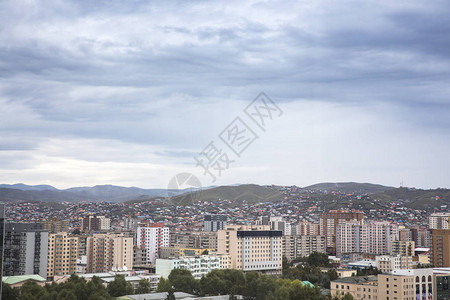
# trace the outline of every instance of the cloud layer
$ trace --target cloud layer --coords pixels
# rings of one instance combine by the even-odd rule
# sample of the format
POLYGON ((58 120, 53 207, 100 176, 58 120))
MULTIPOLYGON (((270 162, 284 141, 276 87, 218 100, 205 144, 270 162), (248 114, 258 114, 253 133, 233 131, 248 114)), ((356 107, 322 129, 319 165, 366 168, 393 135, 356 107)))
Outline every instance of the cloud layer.
POLYGON ((182 172, 195 172, 206 186, 213 183, 195 165, 193 157, 220 133, 261 91, 265 91, 284 111, 283 117, 270 123, 268 130, 213 184, 252 183, 305 185, 323 181, 367 181, 397 186, 402 181, 411 186, 424 187, 449 187, 450 177, 450 130, 450 37, 449 4, 445 1, 423 2, 361 1, 188 1, 94 1, 7 1, 2 1, 0 9, 0 182, 46 183, 61 187, 101 184, 135 185, 142 187, 165 187, 173 175, 182 172))

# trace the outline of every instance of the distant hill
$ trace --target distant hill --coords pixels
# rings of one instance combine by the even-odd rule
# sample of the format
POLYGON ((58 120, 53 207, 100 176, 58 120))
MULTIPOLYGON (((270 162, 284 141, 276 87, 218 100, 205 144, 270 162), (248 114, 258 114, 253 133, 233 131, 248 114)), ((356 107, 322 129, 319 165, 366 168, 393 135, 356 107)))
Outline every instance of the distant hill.
POLYGON ((389 190, 382 193, 371 195, 371 198, 376 199, 383 201, 389 202, 398 201, 402 201, 406 206, 410 208, 417 209, 438 208, 442 205, 450 205, 450 189, 432 189, 428 190, 409 188, 398 188, 389 190))
POLYGON ((329 192, 333 191, 347 194, 351 193, 352 194, 358 193, 359 194, 364 194, 381 193, 395 188, 393 187, 380 185, 378 184, 365 183, 347 182, 342 182, 338 183, 321 183, 308 186, 303 189, 315 190, 319 190, 323 191, 325 190, 329 192))
POLYGON ((209 202, 213 201, 228 200, 232 202, 241 202, 245 200, 250 203, 267 202, 274 202, 282 200, 284 197, 281 193, 273 189, 270 189, 266 187, 252 184, 243 184, 245 185, 231 186, 222 186, 211 188, 207 190, 199 191, 191 193, 187 193, 172 197, 171 202, 178 205, 185 205, 197 200, 209 202))
POLYGON ((22 190, 7 188, 0 188, 0 202, 18 202, 29 201, 52 202, 77 202, 85 200, 88 201, 95 200, 93 199, 86 199, 85 197, 72 193, 63 191, 55 190, 22 190))
POLYGON ((20 190, 24 191, 31 190, 36 190, 40 191, 45 190, 51 190, 55 191, 59 189, 49 185, 28 185, 21 183, 17 183, 19 184, 0 184, 0 188, 8 188, 20 190))
POLYGON ((59 190, 51 186, 41 185, 31 186, 23 184, 19 184, 9 185, 5 184, 0 186, 0 201, 5 202, 35 201, 50 202, 62 202, 99 201, 122 202, 139 198, 168 197, 168 196, 179 195, 186 192, 186 189, 175 190, 161 189, 143 189, 135 187, 125 187, 109 185, 99 185, 91 187, 76 187, 63 190, 59 190))

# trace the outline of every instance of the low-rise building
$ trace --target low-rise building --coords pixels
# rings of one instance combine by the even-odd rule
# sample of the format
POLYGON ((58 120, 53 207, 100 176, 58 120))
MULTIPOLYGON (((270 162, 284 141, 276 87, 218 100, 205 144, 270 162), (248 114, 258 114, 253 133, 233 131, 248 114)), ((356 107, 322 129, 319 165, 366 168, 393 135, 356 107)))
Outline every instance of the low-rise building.
POLYGON ((163 277, 168 278, 170 272, 174 269, 182 268, 190 271, 194 277, 194 278, 199 279, 215 269, 221 269, 221 255, 202 255, 202 256, 161 259, 156 259, 156 273, 161 275, 163 277))
POLYGON ((396 269, 411 269, 413 265, 413 261, 411 256, 389 255, 379 255, 381 256, 376 256, 376 265, 379 270, 384 273, 387 273, 392 271, 396 269))

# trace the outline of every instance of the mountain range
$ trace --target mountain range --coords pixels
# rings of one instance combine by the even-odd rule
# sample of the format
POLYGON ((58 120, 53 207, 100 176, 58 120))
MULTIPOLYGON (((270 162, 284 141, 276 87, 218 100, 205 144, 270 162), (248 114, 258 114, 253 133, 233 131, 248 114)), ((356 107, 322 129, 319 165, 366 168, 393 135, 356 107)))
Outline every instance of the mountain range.
MULTIPOLYGON (((170 190, 166 189, 143 189, 135 187, 125 187, 110 185, 99 185, 91 187, 77 187, 61 190, 48 185, 37 185, 33 186, 20 183, 11 185, 0 184, 0 202, 18 202, 27 201, 54 202, 59 203, 64 202, 99 201, 122 202, 132 203, 148 201, 152 199, 159 198, 172 204, 181 205, 189 204, 195 201, 207 201, 228 200, 232 203, 246 201, 250 204, 264 202, 276 202, 286 199, 286 195, 282 194, 276 186, 263 186, 252 184, 247 184, 213 187, 208 187, 201 190, 193 189, 170 190)), ((346 183, 321 183, 297 189, 297 195, 306 195, 312 201, 317 201, 327 203, 327 209, 337 208, 345 202, 353 202, 355 206, 360 204, 373 205, 373 199, 387 203, 400 201, 409 207, 420 209, 430 206, 436 207, 450 204, 450 189, 436 189, 428 190, 409 188, 398 188, 368 183, 344 182, 346 183), (364 195, 361 199, 346 198, 345 194, 364 195)))

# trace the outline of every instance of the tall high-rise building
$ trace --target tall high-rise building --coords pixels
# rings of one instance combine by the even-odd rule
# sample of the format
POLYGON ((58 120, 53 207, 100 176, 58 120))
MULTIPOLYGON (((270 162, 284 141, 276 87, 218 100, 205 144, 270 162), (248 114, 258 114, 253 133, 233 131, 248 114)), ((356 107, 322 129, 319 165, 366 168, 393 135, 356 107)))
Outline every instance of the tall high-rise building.
POLYGON ((94 234, 87 238, 87 243, 86 252, 87 257, 86 270, 87 273, 95 273, 108 272, 114 270, 131 270, 133 267, 133 238, 125 236, 123 233, 109 233, 105 234, 94 234))
POLYGON ((227 224, 228 219, 227 215, 219 214, 206 214, 208 215, 204 215, 204 223, 203 230, 206 231, 216 231, 224 229, 224 228, 227 224))
POLYGON ((450 229, 432 229, 432 249, 431 247, 432 255, 432 264, 436 267, 450 267, 450 229))
POLYGON ((399 230, 399 240, 404 241, 412 241, 413 239, 413 237, 412 230, 408 228, 404 228, 404 229, 399 230))
POLYGON ((110 228, 110 219, 103 216, 95 216, 89 215, 85 217, 84 216, 82 223, 82 230, 85 231, 102 231, 109 230, 110 228))
POLYGON ((281 231, 270 230, 270 226, 264 225, 252 226, 231 225, 233 226, 226 226, 224 230, 218 230, 218 253, 231 256, 231 268, 237 269, 246 272, 251 271, 255 271, 272 274, 281 274, 282 266, 283 243, 281 231))
POLYGON ((3 264, 3 274, 6 276, 31 275, 37 274, 47 279, 47 268, 49 232, 43 229, 42 223, 7 223, 5 226, 5 238, 3 264))
POLYGON ((70 220, 60 220, 56 218, 52 218, 52 219, 42 222, 43 224, 43 228, 51 233, 64 232, 69 232, 70 226, 70 220))
POLYGON ((357 210, 330 210, 329 212, 323 213, 320 216, 319 222, 320 230, 320 235, 326 236, 327 252, 331 253, 335 253, 335 245, 336 227, 349 221, 356 220, 362 224, 364 217, 364 212, 357 210))
POLYGON ((429 229, 448 229, 450 228, 449 225, 450 213, 434 213, 429 216, 429 229))
POLYGON ((78 247, 78 237, 69 236, 67 232, 57 233, 49 234, 48 253, 48 258, 47 277, 49 280, 53 280, 54 276, 68 275, 76 273, 77 269, 78 247))
POLYGON ((161 247, 165 247, 169 246, 169 228, 164 226, 164 223, 152 223, 144 222, 140 223, 137 229, 137 237, 136 242, 138 247, 142 247, 146 249, 147 253, 147 264, 155 264, 156 260, 159 256, 159 252, 161 247))

